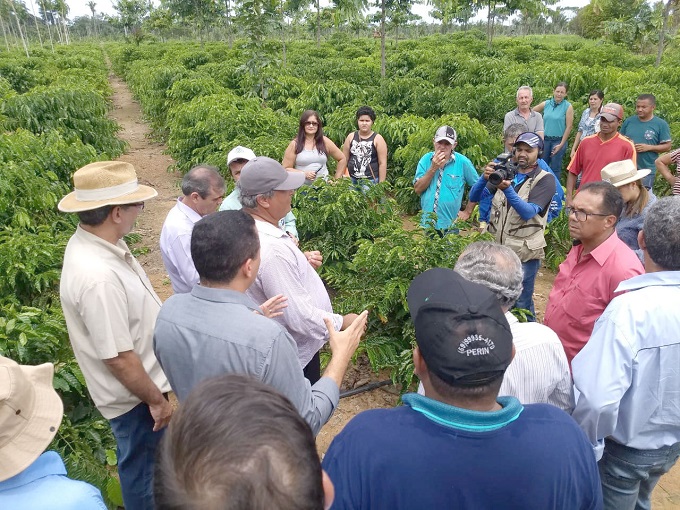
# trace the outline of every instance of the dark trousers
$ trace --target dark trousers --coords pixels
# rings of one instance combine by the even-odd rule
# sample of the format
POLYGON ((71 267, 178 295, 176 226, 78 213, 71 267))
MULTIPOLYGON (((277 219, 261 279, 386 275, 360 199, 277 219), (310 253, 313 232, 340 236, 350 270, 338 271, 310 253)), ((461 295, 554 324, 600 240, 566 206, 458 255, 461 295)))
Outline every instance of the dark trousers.
POLYGON ((321 377, 320 353, 318 351, 308 364, 304 367, 303 372, 305 377, 309 380, 312 385, 316 383, 321 377))
POLYGON ((120 416, 110 420, 110 424, 117 443, 118 471, 126 510, 153 510, 153 477, 156 448, 163 435, 165 429, 153 433, 154 422, 147 404, 141 403, 131 410, 120 416))

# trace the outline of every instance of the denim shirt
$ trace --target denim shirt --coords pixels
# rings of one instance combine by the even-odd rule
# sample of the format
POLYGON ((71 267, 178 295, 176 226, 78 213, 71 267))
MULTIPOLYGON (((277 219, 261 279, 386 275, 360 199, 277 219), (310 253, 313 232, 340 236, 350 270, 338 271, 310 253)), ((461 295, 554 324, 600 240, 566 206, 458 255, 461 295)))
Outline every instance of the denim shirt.
POLYGON ((643 252, 640 248, 638 242, 638 234, 643 228, 644 219, 649 208, 657 199, 655 195, 649 190, 649 201, 641 213, 636 215, 630 216, 625 216, 625 209, 618 221, 616 228, 616 232, 620 239, 636 253, 640 261, 644 263, 643 252))

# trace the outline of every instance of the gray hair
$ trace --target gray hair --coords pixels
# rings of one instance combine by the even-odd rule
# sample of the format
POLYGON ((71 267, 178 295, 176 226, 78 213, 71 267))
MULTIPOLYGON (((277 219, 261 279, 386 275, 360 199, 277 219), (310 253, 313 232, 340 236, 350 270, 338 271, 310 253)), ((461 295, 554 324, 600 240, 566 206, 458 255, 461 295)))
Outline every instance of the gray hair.
POLYGON ((518 97, 520 92, 524 90, 528 91, 532 98, 533 98, 533 92, 531 87, 526 85, 524 86, 520 86, 517 91, 516 95, 516 99, 518 97))
POLYGON ((504 140, 508 140, 510 137, 513 144, 519 135, 527 131, 527 127, 525 125, 518 123, 510 124, 504 132, 503 137, 504 140))
POLYGON ((521 261, 514 251, 508 247, 490 241, 479 241, 468 245, 459 257, 453 269, 466 279, 484 286, 494 293, 503 308, 511 308, 520 296, 522 291, 523 273, 521 261))
POLYGON ((239 192, 239 200, 243 208, 250 209, 255 209, 258 207, 257 198, 258 197, 270 198, 274 196, 274 190, 268 192, 255 195, 243 195, 241 185, 240 181, 235 185, 239 192))
POLYGON ((672 196, 659 199, 647 210, 643 228, 647 254, 654 263, 663 269, 675 271, 680 270, 680 231, 677 222, 680 217, 680 196, 672 196))
POLYGON ((207 198, 210 193, 211 189, 218 190, 224 190, 225 186, 224 178, 220 174, 218 168, 210 165, 199 165, 192 168, 183 178, 181 187, 184 195, 188 196, 195 192, 203 199, 207 198))

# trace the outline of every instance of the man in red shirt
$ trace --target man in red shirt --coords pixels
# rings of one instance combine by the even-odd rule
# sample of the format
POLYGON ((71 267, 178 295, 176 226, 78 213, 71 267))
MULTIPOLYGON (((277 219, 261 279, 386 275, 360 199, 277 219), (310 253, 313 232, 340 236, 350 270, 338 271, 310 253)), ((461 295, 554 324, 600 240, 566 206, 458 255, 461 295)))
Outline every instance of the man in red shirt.
POLYGON ((545 314, 544 324, 556 332, 564 347, 569 363, 588 341, 596 321, 613 298, 620 282, 644 273, 644 269, 635 252, 618 238, 615 227, 623 207, 623 199, 617 188, 609 183, 600 181, 586 184, 574 198, 571 207, 567 208, 570 234, 576 241, 560 268, 549 296, 545 314))
POLYGON ((618 130, 624 117, 624 112, 622 106, 616 103, 608 103, 602 109, 600 115, 600 132, 582 139, 574 156, 567 168, 566 197, 566 206, 571 206, 577 177, 581 173, 581 185, 601 180, 600 170, 606 165, 613 162, 630 159, 636 162, 636 155, 635 144, 629 139, 621 135, 618 130))

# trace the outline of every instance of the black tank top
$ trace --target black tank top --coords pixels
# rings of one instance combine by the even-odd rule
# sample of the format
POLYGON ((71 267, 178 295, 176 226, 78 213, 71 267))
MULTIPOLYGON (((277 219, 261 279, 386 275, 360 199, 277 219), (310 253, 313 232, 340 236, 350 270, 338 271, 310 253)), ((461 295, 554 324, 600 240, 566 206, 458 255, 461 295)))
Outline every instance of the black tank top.
POLYGON ((377 133, 374 132, 371 136, 365 139, 361 139, 358 131, 356 131, 350 145, 350 155, 348 163, 348 172, 351 177, 357 179, 376 179, 379 177, 378 166, 378 157, 376 148, 374 142, 377 133))

